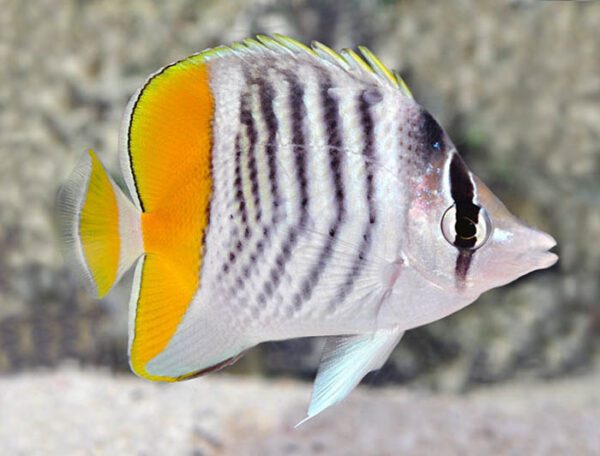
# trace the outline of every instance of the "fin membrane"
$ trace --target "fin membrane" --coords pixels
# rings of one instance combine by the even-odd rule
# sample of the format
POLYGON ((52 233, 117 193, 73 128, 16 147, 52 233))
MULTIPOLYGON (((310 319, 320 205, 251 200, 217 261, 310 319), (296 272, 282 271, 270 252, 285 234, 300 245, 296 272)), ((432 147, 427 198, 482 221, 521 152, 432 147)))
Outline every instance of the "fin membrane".
POLYGON ((297 426, 317 415, 327 408, 343 400, 360 382, 365 375, 371 371, 381 368, 403 335, 403 330, 394 328, 390 329, 382 329, 372 333, 352 336, 338 336, 328 338, 324 348, 322 358, 313 388, 311 400, 306 418, 300 422, 297 426))
POLYGON ((57 195, 56 210, 58 228, 61 239, 64 256, 74 267, 91 293, 99 298, 105 296, 122 275, 142 253, 140 230, 140 214, 110 177, 93 151, 89 151, 82 158, 57 195))

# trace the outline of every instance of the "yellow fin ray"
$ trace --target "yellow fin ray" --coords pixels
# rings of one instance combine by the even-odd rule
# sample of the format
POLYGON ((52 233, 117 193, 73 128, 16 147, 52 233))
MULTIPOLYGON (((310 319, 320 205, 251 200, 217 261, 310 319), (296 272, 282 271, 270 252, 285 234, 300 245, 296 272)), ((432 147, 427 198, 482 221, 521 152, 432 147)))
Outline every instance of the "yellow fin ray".
POLYGON ((57 220, 65 258, 72 264, 91 293, 98 297, 105 296, 122 275, 142 253, 140 233, 140 214, 109 176, 101 163, 93 151, 89 151, 82 158, 59 192, 57 199, 57 220))

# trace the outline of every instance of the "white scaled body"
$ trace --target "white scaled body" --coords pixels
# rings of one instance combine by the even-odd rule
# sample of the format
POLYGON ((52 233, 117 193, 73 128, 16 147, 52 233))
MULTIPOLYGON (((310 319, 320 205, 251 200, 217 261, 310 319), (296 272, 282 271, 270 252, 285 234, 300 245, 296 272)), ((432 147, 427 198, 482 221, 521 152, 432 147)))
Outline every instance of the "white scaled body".
MULTIPOLYGON (((215 370, 235 361, 244 351, 262 342, 309 336, 328 336, 308 416, 312 417, 347 395, 369 371, 381 367, 406 330, 437 320, 471 303, 484 291, 556 262, 556 256, 546 251, 554 245, 554 239, 519 222, 467 168, 446 133, 414 99, 400 78, 385 68, 369 51, 361 48, 363 58, 349 50, 337 54, 317 42, 310 49, 286 37, 260 38, 205 52, 165 68, 151 77, 130 102, 122 129, 122 165, 133 205, 124 205, 121 193, 116 213, 110 204, 102 209, 133 227, 118 234, 126 244, 130 231, 138 237, 125 260, 117 255, 119 271, 139 257, 130 307, 130 357, 133 371, 152 380, 179 380, 215 370)), ((105 272, 117 260, 95 257, 88 245, 96 241, 90 215, 96 208, 80 195, 111 190, 87 183, 100 179, 88 165, 64 186, 69 203, 59 198, 69 245, 80 246, 75 261, 94 291, 108 290, 118 277, 105 272)), ((103 231, 103 242, 117 242, 103 231)))

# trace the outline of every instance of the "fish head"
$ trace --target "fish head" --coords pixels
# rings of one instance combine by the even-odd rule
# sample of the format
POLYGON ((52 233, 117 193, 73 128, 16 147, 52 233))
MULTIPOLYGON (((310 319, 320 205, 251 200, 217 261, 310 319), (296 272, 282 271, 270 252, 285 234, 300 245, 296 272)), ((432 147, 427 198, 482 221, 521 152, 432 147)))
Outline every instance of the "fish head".
MULTIPOLYGON (((422 168, 415 173, 410 185, 406 222, 407 241, 404 252, 411 265, 427 282, 445 293, 451 292, 463 296, 471 301, 485 291, 508 283, 532 271, 551 267, 558 259, 558 255, 548 251, 557 244, 551 235, 528 226, 513 215, 482 181, 469 170, 447 134, 438 126, 440 132, 437 137, 438 153, 430 155, 418 165, 422 168)), ((422 135, 430 141, 435 135, 422 135)))
MULTIPOLYGON (((480 217, 474 225, 477 241, 472 247, 467 247, 463 258, 469 257, 469 270, 464 271, 463 286, 478 294, 493 288, 507 284, 522 276, 534 271, 548 268, 557 262, 558 256, 550 251, 556 244, 555 238, 545 232, 529 226, 512 214, 484 183, 476 176, 471 174, 475 190, 474 204, 479 208, 480 217)), ((472 220, 458 217, 456 209, 453 205, 445 213, 440 222, 440 229, 448 245, 454 246, 457 237, 465 235, 470 236, 472 220)), ((458 271, 455 263, 455 276, 460 276, 463 271, 458 271)))

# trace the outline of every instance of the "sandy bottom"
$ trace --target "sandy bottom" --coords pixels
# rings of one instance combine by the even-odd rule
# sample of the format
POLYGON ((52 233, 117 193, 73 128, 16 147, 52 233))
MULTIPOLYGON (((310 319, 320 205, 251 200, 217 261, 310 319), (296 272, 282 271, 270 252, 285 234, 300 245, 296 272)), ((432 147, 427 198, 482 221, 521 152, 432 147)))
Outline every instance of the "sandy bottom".
POLYGON ((292 428, 304 415, 310 394, 310 385, 286 380, 268 380, 217 375, 178 384, 154 384, 129 376, 114 376, 107 372, 66 367, 56 371, 42 371, 0 378, 0 454, 13 455, 58 454, 159 455, 281 455, 332 454, 336 455, 519 454, 600 454, 600 376, 589 376, 558 382, 508 385, 486 389, 462 396, 435 394, 399 388, 375 389, 360 387, 348 400, 297 429, 292 428))

